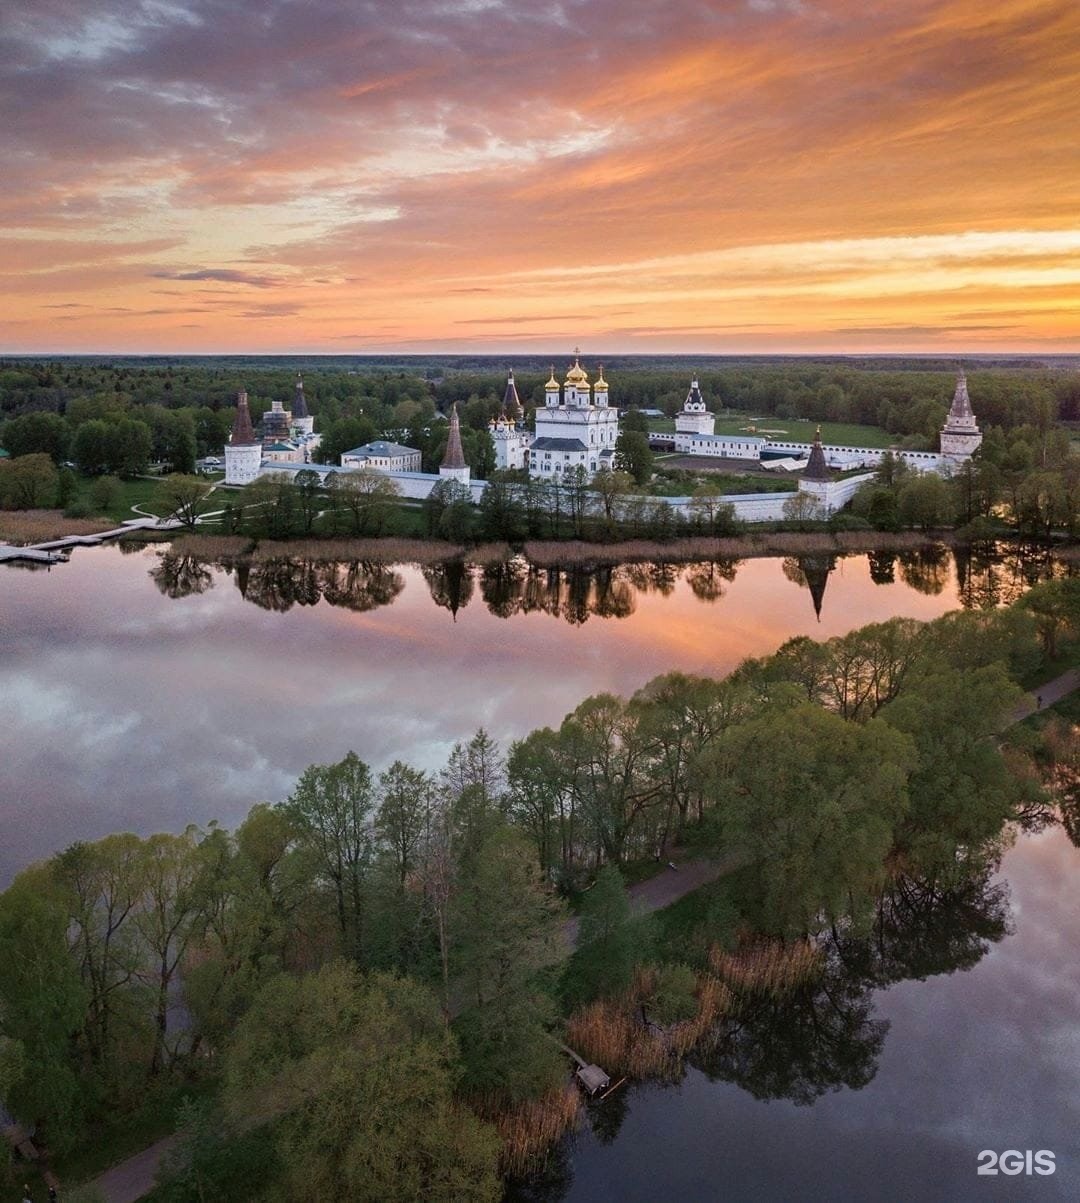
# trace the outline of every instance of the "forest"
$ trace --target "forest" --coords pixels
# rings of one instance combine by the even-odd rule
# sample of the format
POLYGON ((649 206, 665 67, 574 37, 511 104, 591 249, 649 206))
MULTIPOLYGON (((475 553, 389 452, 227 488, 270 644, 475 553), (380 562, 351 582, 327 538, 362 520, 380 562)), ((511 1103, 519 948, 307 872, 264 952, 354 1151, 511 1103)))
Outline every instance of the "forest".
POLYGON ((690 1057, 764 1097, 800 1098, 872 1078, 884 1036, 865 1003, 874 984, 971 964, 1008 925, 990 876, 1013 831, 1062 820, 1074 833, 1080 746, 1063 723, 1001 739, 1022 696, 1020 682, 1044 679, 1080 636, 1080 581, 1069 578, 1039 584, 1009 609, 954 612, 927 624, 899 618, 821 642, 799 637, 721 680, 669 673, 626 698, 604 693, 584 699, 557 727, 534 730, 502 749, 480 730, 434 772, 398 761, 377 771, 352 750, 335 764, 308 766, 286 799, 256 801, 241 825, 77 843, 19 874, 0 899, 0 1094, 61 1166, 89 1148, 112 1149, 152 1105, 176 1122, 179 1138, 154 1194, 157 1200, 287 1200, 310 1194, 365 1199, 498 1199, 503 1175, 535 1169, 581 1106, 559 1039, 621 1077, 677 1076, 690 1057), (710 858, 725 868, 718 881, 651 917, 633 912, 624 886, 661 872, 671 858, 710 858))

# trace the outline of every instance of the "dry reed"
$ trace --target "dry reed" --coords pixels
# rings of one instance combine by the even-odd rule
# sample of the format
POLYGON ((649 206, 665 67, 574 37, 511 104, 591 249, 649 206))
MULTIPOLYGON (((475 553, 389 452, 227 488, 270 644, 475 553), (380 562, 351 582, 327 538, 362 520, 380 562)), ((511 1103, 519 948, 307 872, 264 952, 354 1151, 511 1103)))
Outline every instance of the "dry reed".
POLYGON ((537 1099, 524 1101, 507 1110, 497 1110, 492 1119, 501 1138, 500 1169, 503 1174, 520 1176, 535 1168, 541 1157, 576 1124, 582 1105, 581 1094, 575 1086, 569 1084, 548 1092, 537 1099))
POLYGON ((715 1031, 717 1023, 733 1009, 733 994, 727 984, 709 975, 698 975, 696 988, 697 1008, 695 1016, 663 1028, 644 1022, 641 1014, 642 1004, 656 989, 656 973, 650 968, 638 969, 633 987, 619 998, 597 1001, 582 1008, 569 1017, 566 1023, 566 1042, 589 1062, 600 1066, 610 1075, 623 1075, 639 1079, 677 1075, 681 1067, 681 1059, 715 1031))
POLYGON ((773 997, 778 997, 816 976, 821 969, 821 953, 809 941, 801 940, 786 944, 778 939, 751 943, 733 952, 727 952, 715 944, 710 950, 709 959, 710 967, 723 983, 740 994, 764 993, 773 997))
POLYGON ((250 552, 254 542, 246 536, 234 535, 213 535, 201 533, 186 533, 172 540, 172 553, 182 557, 191 557, 199 560, 224 562, 239 558, 250 552))
POLYGON ((259 542, 251 556, 255 561, 290 560, 313 562, 340 562, 359 561, 384 564, 433 564, 462 558, 465 554, 462 547, 437 541, 401 538, 340 538, 270 541, 259 542))
POLYGON ((114 529, 118 524, 109 520, 100 518, 67 518, 59 510, 26 510, 22 511, 0 511, 0 542, 23 546, 46 542, 74 535, 94 534, 114 529))

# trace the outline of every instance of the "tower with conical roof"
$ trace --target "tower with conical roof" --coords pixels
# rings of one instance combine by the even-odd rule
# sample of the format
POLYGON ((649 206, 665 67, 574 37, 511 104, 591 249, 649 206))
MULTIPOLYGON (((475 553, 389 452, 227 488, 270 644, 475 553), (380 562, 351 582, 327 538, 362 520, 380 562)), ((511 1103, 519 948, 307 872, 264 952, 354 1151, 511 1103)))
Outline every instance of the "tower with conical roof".
POLYGON ((247 393, 242 391, 237 394, 237 405, 230 440, 225 449, 225 484, 248 485, 258 474, 262 459, 262 447, 256 435, 251 418, 247 393))
POLYGON ((513 370, 509 368, 506 389, 504 395, 502 411, 504 416, 516 425, 524 419, 524 409, 517 392, 513 370))
POLYGON ((526 466, 528 447, 531 441, 531 434, 523 426, 524 409, 517 393, 513 370, 509 369, 502 408, 498 416, 489 422, 489 431, 494 445, 496 468, 500 470, 520 470, 526 466))
POLYGON ((292 428, 299 436, 304 438, 312 436, 314 419, 309 413, 301 374, 298 372, 294 393, 294 397, 291 410, 292 428))
POLYGON ((814 439, 802 477, 803 481, 820 482, 827 482, 829 478, 828 469, 821 440, 821 431, 819 425, 816 430, 814 439))
POLYGON ((452 407, 449 423, 448 441, 443 459, 439 469, 440 478, 455 480, 467 486, 470 481, 470 469, 465 461, 460 432, 460 423, 456 402, 452 407))
POLYGON ((966 376, 961 366, 959 370, 952 403, 940 436, 940 453, 952 460, 967 460, 981 444, 983 438, 973 413, 969 396, 966 376))

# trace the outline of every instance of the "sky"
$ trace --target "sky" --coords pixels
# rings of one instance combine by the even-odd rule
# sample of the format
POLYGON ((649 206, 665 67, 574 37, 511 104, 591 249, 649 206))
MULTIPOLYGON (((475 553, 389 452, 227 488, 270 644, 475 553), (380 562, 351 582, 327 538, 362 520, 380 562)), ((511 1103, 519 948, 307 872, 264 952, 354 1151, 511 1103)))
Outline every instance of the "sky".
POLYGON ((615 352, 1064 352, 1080 350, 1080 8, 1071 0, 210 0, 6 0, 0 25, 0 352, 422 353, 615 352))

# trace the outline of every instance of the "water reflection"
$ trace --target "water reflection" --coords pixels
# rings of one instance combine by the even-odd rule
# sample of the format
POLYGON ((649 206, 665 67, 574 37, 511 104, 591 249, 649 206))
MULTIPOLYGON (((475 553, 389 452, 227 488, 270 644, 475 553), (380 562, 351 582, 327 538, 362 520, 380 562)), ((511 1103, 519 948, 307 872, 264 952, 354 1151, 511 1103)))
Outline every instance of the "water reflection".
MULTIPOLYGON (((745 561, 721 558, 685 564, 662 560, 616 565, 535 566, 519 556, 481 566, 458 559, 421 567, 433 603, 455 617, 479 594, 490 614, 506 620, 520 614, 543 613, 579 626, 591 618, 625 618, 633 615, 642 595, 670 596, 684 580, 695 598, 708 604, 722 599, 745 561)), ((866 557, 871 582, 885 587, 900 581, 923 596, 943 596, 955 577, 959 602, 966 608, 983 608, 1012 603, 1032 584, 1073 571, 1043 548, 991 544, 973 549, 932 544, 915 550, 871 552, 866 557)), ((264 609, 284 613, 296 605, 312 606, 324 599, 328 604, 363 612, 393 603, 404 586, 397 569, 364 561, 269 560, 215 566, 232 576, 244 599, 264 609)), ((829 578, 847 561, 858 562, 863 556, 814 551, 782 560, 783 576, 807 592, 815 617, 821 620, 829 578)), ((164 553, 151 575, 163 594, 174 599, 204 592, 213 585, 211 570, 193 558, 164 553)))

